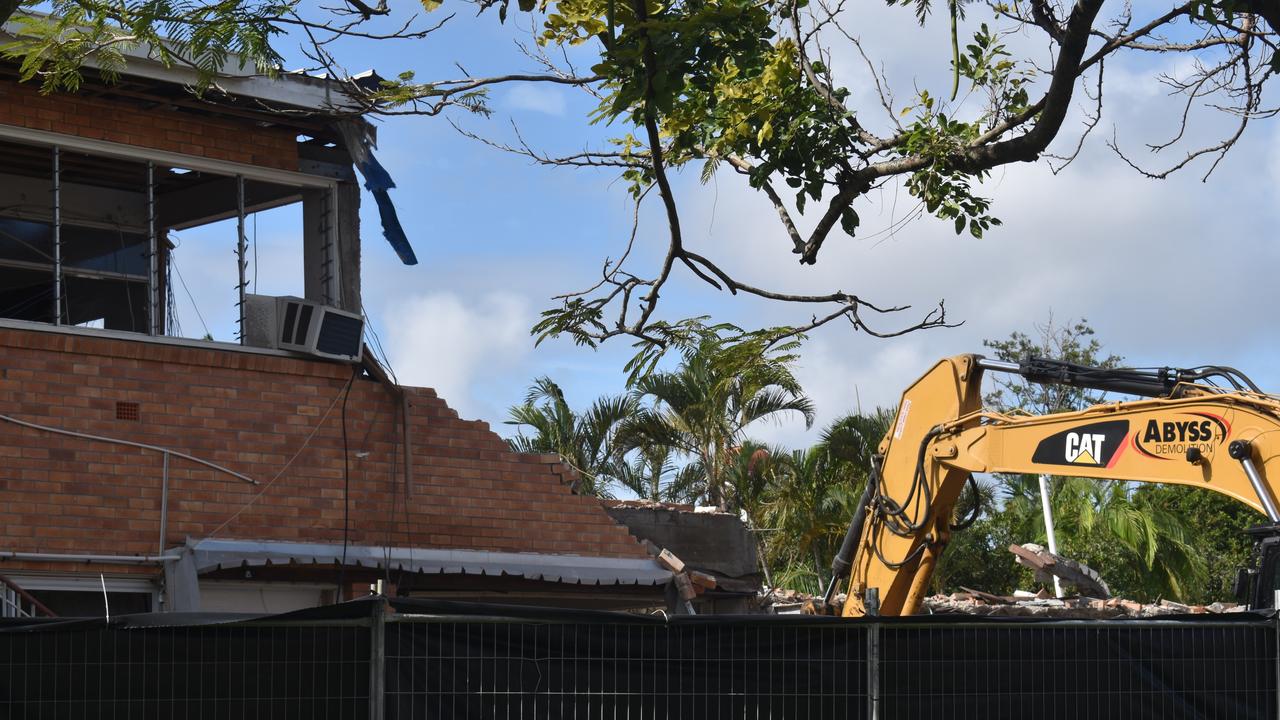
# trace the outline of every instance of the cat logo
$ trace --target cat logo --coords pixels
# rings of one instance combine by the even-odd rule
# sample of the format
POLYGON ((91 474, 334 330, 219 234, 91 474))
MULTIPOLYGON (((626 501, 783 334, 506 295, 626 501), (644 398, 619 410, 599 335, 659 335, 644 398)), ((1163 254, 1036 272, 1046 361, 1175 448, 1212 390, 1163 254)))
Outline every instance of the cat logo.
POLYGON ((1083 464, 1095 466, 1099 465, 1097 458, 1102 456, 1106 438, 1105 434, 1097 433, 1086 433, 1068 432, 1065 439, 1065 458, 1068 463, 1075 464, 1083 464))
POLYGON ((1128 420, 1115 420, 1087 424, 1056 433, 1041 440, 1033 454, 1032 462, 1036 464, 1085 467, 1110 467, 1121 455, 1126 445, 1125 441, 1129 427, 1128 420))

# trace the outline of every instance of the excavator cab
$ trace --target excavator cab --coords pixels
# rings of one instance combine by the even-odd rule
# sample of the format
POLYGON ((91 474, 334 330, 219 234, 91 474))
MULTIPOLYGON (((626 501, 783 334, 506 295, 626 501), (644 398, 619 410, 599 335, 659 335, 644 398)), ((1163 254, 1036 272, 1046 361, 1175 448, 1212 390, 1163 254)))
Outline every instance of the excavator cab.
POLYGON ((1280 523, 1255 526, 1245 531, 1254 538, 1253 567, 1238 569, 1234 587, 1234 591, 1237 601, 1254 610, 1275 609, 1277 592, 1280 592, 1280 528, 1280 523))

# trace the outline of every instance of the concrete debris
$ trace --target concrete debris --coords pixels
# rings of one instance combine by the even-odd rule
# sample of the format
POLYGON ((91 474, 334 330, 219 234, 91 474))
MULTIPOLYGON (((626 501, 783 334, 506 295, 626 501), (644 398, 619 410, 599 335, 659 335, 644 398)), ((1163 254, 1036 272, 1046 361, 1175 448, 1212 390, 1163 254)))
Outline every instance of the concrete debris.
POLYGON ((1133 617, 1145 618, 1186 614, 1218 614, 1246 611, 1246 606, 1216 602, 1210 605, 1190 606, 1166 600, 1148 604, 1121 598, 1102 599, 1086 597, 1052 598, 1003 597, 966 591, 947 595, 936 595, 925 599, 926 612, 937 614, 959 614, 989 616, 1007 616, 1098 619, 1133 617), (988 601, 988 596, 996 601, 988 601))
POLYGON ((606 499, 600 501, 604 506, 610 508, 635 509, 646 509, 663 510, 677 512, 694 512, 696 507, 690 504, 669 503, 643 499, 626 500, 606 499))
POLYGON ((1021 545, 1013 544, 1007 549, 1014 554, 1018 563, 1035 571, 1036 581, 1050 583, 1055 575, 1065 583, 1075 587, 1080 594, 1105 598, 1110 597, 1109 588, 1097 572, 1082 563, 1051 553, 1044 547, 1031 543, 1021 545))
POLYGON ((842 593, 835 596, 831 605, 826 607, 821 607, 822 601, 821 597, 798 591, 782 588, 771 588, 765 587, 762 591, 759 598, 760 606, 768 613, 777 614, 838 615, 845 601, 846 595, 842 593))
MULTIPOLYGON (((957 614, 981 616, 1032 617, 1075 619, 1151 618, 1164 616, 1190 614, 1222 614, 1248 611, 1245 606, 1218 602, 1207 605, 1187 605, 1167 600, 1146 604, 1123 598, 1104 599, 1076 596, 1059 599, 1042 590, 1037 593, 1022 591, 1016 596, 1001 596, 965 588, 961 592, 935 595, 925 599, 923 614, 957 614)), ((830 606, 820 608, 821 598, 797 591, 782 589, 767 589, 761 599, 761 605, 774 614, 838 614, 845 601, 845 594, 837 595, 830 606)))

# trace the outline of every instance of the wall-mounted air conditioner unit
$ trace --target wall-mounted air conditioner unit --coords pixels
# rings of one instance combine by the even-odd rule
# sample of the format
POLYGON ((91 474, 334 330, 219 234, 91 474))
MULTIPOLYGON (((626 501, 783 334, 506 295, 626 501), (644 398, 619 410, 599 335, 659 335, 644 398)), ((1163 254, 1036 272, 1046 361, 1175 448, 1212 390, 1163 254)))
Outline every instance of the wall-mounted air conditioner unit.
POLYGON ((288 350, 337 360, 360 361, 362 354, 363 319, 360 315, 304 299, 290 296, 269 296, 248 294, 245 303, 245 340, 247 345, 288 350))

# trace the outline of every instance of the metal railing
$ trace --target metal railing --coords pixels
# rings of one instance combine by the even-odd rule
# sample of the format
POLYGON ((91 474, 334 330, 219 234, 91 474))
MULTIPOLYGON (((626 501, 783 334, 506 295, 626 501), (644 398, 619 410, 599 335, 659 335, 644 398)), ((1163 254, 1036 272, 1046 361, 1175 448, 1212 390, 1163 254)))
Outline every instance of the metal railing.
POLYGON ((41 617, 56 617, 55 613, 11 579, 4 575, 0 575, 0 617, 16 617, 20 618, 41 617))

